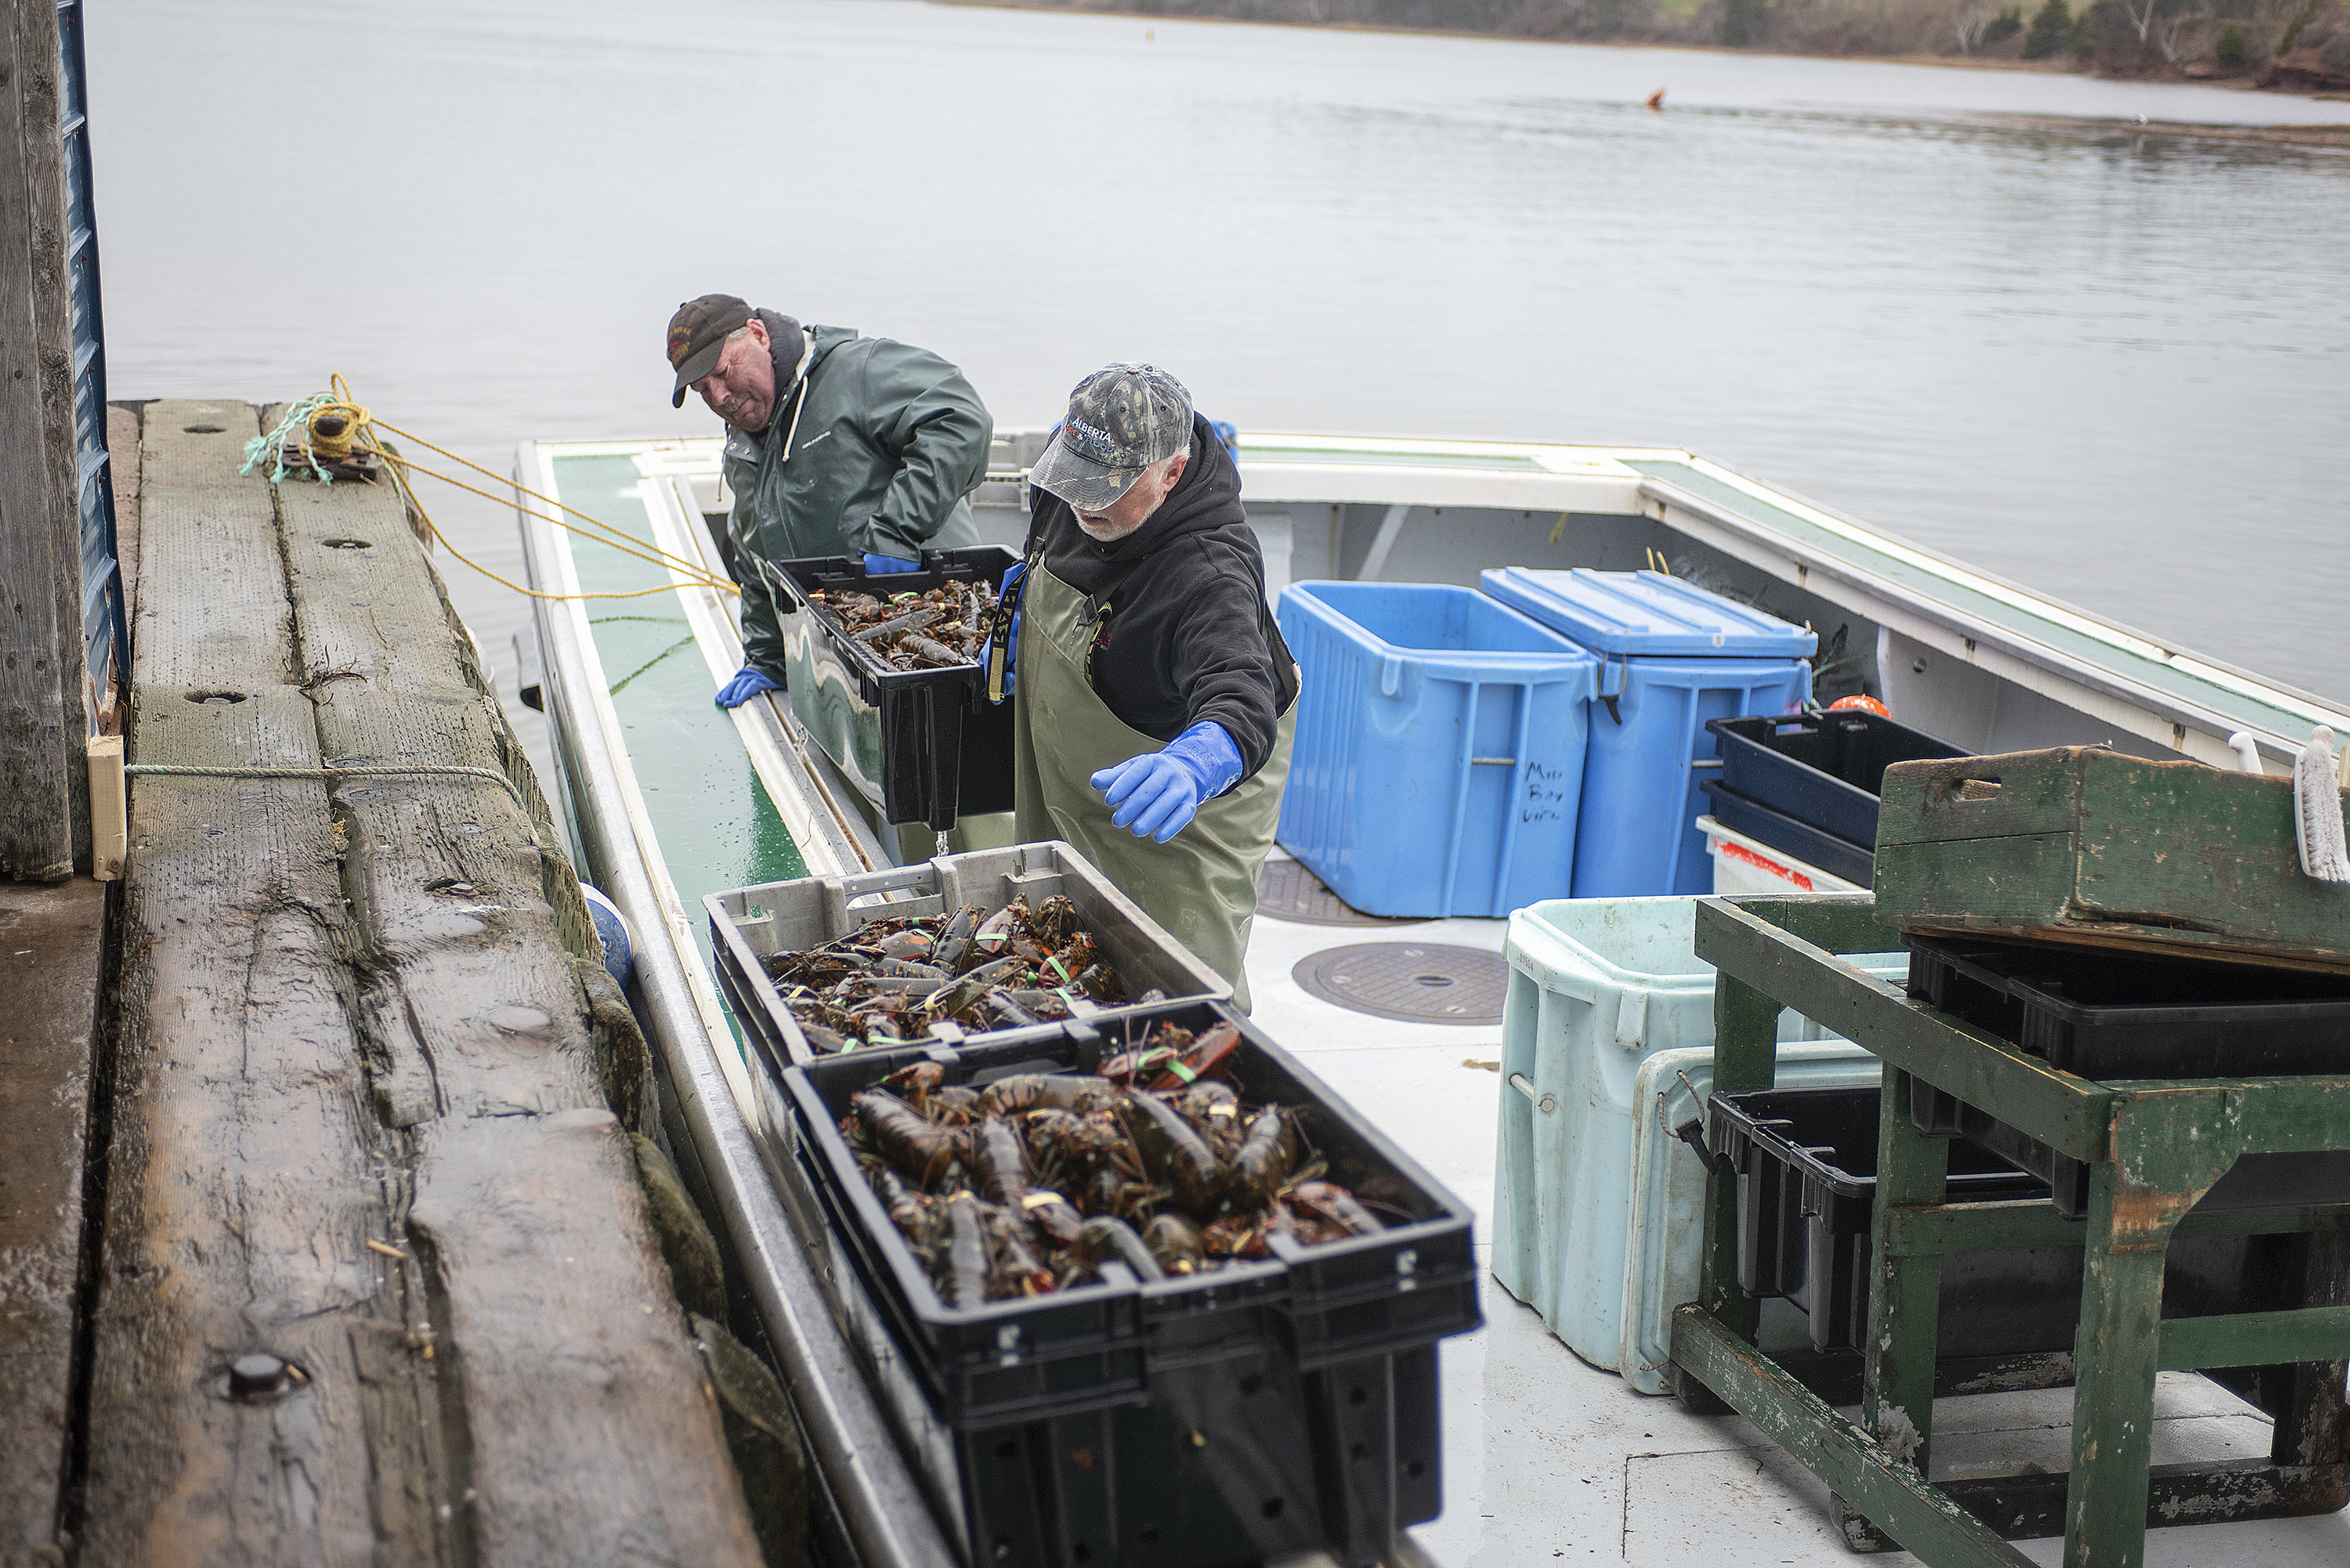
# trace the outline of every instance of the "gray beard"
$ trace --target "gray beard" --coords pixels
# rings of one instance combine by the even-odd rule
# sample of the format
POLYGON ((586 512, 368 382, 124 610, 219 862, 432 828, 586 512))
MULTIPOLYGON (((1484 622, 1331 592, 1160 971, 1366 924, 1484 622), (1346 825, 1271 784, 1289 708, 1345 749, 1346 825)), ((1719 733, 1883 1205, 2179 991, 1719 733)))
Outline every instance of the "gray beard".
POLYGON ((1073 508, 1073 514, 1082 532, 1097 542, 1110 543, 1129 535, 1139 528, 1147 517, 1129 526, 1108 524, 1098 525, 1089 523, 1080 514, 1076 514, 1073 508))

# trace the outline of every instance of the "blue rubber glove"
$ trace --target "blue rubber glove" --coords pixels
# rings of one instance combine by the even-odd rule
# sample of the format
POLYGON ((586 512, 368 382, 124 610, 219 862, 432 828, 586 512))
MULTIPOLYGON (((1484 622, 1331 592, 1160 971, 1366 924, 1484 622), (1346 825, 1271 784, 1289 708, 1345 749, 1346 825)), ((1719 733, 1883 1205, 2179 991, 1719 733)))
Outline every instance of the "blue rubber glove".
POLYGON ((870 575, 879 576, 916 572, 921 569, 920 561, 910 561, 868 552, 862 555, 864 568, 870 575))
POLYGON ((1218 795, 1240 778, 1243 762, 1234 742, 1220 724, 1203 721, 1182 732, 1159 752, 1142 755, 1092 774, 1089 782, 1113 806, 1112 824, 1163 844, 1176 836, 1193 819, 1201 804, 1218 795))
POLYGON ((784 691, 783 686, 757 670, 745 666, 716 693, 715 704, 723 709, 733 709, 763 691, 784 691))
MULTIPOLYGON (((1014 608, 1008 639, 1006 661, 1002 686, 1003 698, 1007 700, 1015 694, 1022 611, 1024 607, 1024 595, 1014 601, 1014 608)), ((998 590, 999 602, 1014 598, 1027 568, 1024 559, 1007 569, 998 590)))

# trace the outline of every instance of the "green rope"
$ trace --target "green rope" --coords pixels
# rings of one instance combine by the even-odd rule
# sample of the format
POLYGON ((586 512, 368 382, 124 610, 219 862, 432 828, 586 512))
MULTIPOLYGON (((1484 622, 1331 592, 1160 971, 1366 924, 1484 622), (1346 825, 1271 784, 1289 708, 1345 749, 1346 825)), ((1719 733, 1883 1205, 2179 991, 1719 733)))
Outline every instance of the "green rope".
POLYGON ((452 764, 365 764, 315 767, 204 766, 172 764, 136 763, 125 765, 124 774, 133 776, 171 776, 231 779, 274 779, 315 781, 341 776, 427 775, 465 777, 495 784, 503 787, 531 826, 533 844, 542 846, 535 816, 514 781, 503 772, 484 766, 452 764))
MULTIPOLYGON (((268 477, 272 484, 282 483, 289 472, 284 462, 284 448, 288 439, 307 430, 308 421, 321 407, 340 400, 331 392, 314 393, 293 405, 280 425, 271 431, 250 440, 244 447, 244 460, 239 470, 240 476, 247 475, 263 457, 272 457, 275 464, 268 477)), ((314 465, 314 470, 323 483, 332 484, 332 474, 320 465, 314 465)))

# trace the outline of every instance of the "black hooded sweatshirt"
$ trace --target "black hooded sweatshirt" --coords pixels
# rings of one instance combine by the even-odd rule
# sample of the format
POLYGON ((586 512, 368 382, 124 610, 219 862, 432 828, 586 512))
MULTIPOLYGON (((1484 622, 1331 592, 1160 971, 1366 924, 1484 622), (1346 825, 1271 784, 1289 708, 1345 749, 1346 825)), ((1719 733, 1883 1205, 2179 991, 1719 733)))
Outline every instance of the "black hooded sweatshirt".
POLYGON ((1262 555, 1241 504, 1239 475, 1230 454, 1206 421, 1195 413, 1189 462, 1172 492, 1136 532, 1112 543, 1088 538, 1066 501, 1035 490, 1027 553, 1033 559, 1041 545, 1045 566, 1101 607, 1091 659, 1092 689, 1122 722, 1164 743, 1203 720, 1217 722, 1232 737, 1243 762, 1243 780, 1254 775, 1272 753, 1277 722, 1298 694, 1296 668, 1265 599, 1262 555))

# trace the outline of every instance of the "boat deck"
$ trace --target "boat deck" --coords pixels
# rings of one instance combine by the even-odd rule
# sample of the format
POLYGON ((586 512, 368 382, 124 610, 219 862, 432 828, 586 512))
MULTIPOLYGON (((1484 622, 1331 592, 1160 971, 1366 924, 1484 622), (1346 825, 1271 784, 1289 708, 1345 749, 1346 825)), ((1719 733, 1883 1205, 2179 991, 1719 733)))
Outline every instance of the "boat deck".
MULTIPOLYGON (((548 661, 558 763, 565 786, 588 867, 643 927, 639 946, 693 957, 654 981, 735 1105, 756 1107, 755 1075, 712 984, 702 895, 813 870, 857 869, 848 857, 879 848, 872 830, 839 811, 820 760, 797 746, 785 704, 764 698, 728 716, 709 702, 739 654, 714 594, 681 586, 673 595, 542 607, 540 628, 572 641, 569 697, 548 661), (597 791, 632 793, 633 828, 577 819, 597 791)), ((1825 1490, 1740 1417, 1699 1417, 1583 1362, 1487 1275, 1487 1327, 1442 1347, 1445 1512, 1413 1533, 1430 1558, 1453 1568, 1579 1561, 1731 1565, 1844 1563, 1852 1556, 1826 1520, 1825 1490)), ((1506 922, 1462 919, 1347 929, 1259 917, 1248 961, 1257 1021, 1477 1210, 1480 1234, 1491 1236, 1501 1026, 1392 1021, 1337 1007, 1292 978, 1301 959, 1357 941, 1430 941, 1500 951, 1506 922)), ((705 555, 689 475, 707 464, 689 442, 525 448, 525 482, 669 551, 705 555)), ((2068 1466, 2069 1389, 1979 1397, 1949 1404, 1937 1418, 1937 1474, 2068 1466)), ((2148 1537, 2147 1563, 2287 1568, 2350 1559, 2350 1514, 2158 1531, 2148 1537)), ((2195 1375, 2162 1375, 2156 1462, 2264 1456, 2268 1418, 2195 1375)), ((661 585, 663 569, 526 519, 525 535, 542 589, 620 591, 661 585)), ((1460 450, 1450 461, 1486 481, 1557 480, 1556 460, 1498 449, 1460 450)), ((1319 461, 1361 473, 1398 462, 1389 443, 1357 443, 1319 461)), ((803 1402, 827 1376, 818 1358, 785 1372, 803 1402)), ((1622 484, 1633 472, 1609 457, 1576 476, 1622 484)), ((853 1439, 859 1414, 846 1407, 818 1415, 853 1439)), ((739 1247, 757 1223, 756 1194, 734 1216, 739 1247)), ((1259 453, 1266 490, 1279 482, 1284 454, 1259 453)), ((2025 1543, 2034 1561, 2058 1562, 2061 1541, 2025 1543)), ((1683 497, 1706 475, 1692 468, 1668 480, 1683 497)), ((781 1291, 768 1311, 806 1312, 781 1291)))

